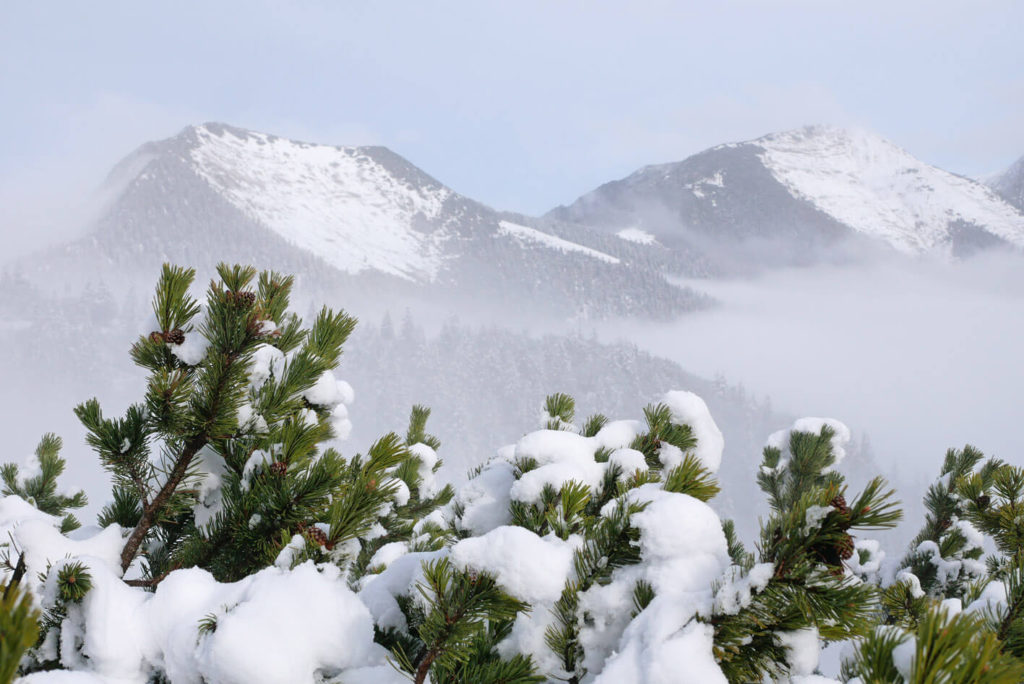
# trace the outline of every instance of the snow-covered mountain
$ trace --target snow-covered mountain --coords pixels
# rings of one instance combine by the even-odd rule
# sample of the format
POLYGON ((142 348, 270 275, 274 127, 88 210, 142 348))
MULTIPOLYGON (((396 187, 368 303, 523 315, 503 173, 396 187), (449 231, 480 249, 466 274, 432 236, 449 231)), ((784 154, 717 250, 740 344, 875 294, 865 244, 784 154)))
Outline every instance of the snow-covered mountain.
POLYGON ((1021 157, 1004 172, 987 180, 987 184, 1005 200, 1024 212, 1024 157, 1021 157))
POLYGON ((537 313, 656 316, 672 315, 703 306, 707 298, 665 281, 662 270, 694 271, 699 262, 687 263, 679 252, 615 239, 600 231, 499 212, 455 192, 384 147, 338 147, 300 142, 216 123, 189 127, 171 139, 145 144, 116 167, 108 180, 109 205, 86 239, 37 257, 31 269, 53 278, 101 280, 137 273, 148 284, 162 261, 190 264, 208 273, 218 261, 239 261, 301 274, 303 285, 321 300, 345 291, 350 301, 371 296, 439 301, 452 298, 486 307, 504 303, 520 308, 527 302, 537 313))
POLYGON ((774 134, 751 141, 717 146, 679 162, 644 167, 622 180, 607 183, 570 204, 548 213, 553 218, 604 228, 626 240, 655 240, 668 244, 692 244, 719 251, 753 243, 765 256, 764 242, 782 244, 784 259, 831 250, 841 242, 885 245, 901 253, 913 255, 931 253, 958 256, 996 243, 1024 247, 1024 214, 982 184, 926 164, 899 147, 869 132, 818 126, 774 134))

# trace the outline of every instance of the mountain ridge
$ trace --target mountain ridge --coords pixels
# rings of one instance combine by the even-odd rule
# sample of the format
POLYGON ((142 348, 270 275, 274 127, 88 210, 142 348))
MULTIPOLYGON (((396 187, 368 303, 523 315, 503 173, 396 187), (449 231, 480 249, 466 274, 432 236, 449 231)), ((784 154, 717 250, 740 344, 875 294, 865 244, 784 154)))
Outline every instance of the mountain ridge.
POLYGON ((694 271, 676 252, 609 239, 599 231, 498 211, 455 192, 397 154, 384 147, 339 147, 300 142, 221 124, 191 125, 171 138, 142 145, 113 168, 107 179, 115 198, 84 238, 30 259, 30 271, 71 284, 75 279, 109 279, 111 271, 136 274, 142 283, 166 260, 211 271, 217 261, 238 261, 300 274, 316 296, 380 296, 393 301, 459 299, 481 308, 529 309, 562 318, 580 315, 666 317, 706 306, 710 298, 670 283, 661 273, 666 270, 694 271))
POLYGON ((1024 215, 980 183, 924 163, 891 142, 866 131, 825 126, 809 126, 741 142, 720 144, 679 161, 644 166, 623 178, 602 185, 567 205, 554 208, 545 216, 602 227, 611 231, 635 229, 675 242, 715 243, 786 239, 795 240, 797 248, 828 249, 845 240, 884 246, 906 255, 935 254, 958 256, 999 243, 1024 248, 1024 215))

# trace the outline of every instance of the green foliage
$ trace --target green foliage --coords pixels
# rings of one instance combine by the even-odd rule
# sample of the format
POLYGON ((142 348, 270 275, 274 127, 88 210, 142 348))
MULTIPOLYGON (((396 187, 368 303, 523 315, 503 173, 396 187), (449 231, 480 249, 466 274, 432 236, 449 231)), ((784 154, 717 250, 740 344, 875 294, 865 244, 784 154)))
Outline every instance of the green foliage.
POLYGON ((61 599, 68 602, 80 602, 92 587, 92 578, 86 566, 82 563, 77 561, 63 564, 59 567, 57 578, 57 586, 61 599))
POLYGON ((488 621, 485 629, 479 629, 469 645, 467 658, 463 661, 458 661, 453 668, 449 662, 436 660, 431 669, 432 681, 471 684, 532 684, 546 681, 545 677, 537 673, 531 657, 521 654, 516 654, 507 659, 501 658, 497 651, 497 644, 510 635, 513 623, 511 620, 488 621))
POLYGON ((552 485, 544 485, 539 502, 533 503, 515 500, 511 502, 510 509, 513 524, 526 528, 542 537, 551 531, 562 539, 567 539, 570 535, 580 532, 586 523, 586 511, 590 502, 590 488, 583 484, 575 481, 568 481, 556 490, 552 485))
MULTIPOLYGON (((900 565, 918 577, 923 590, 932 598, 963 598, 971 583, 983 574, 983 565, 980 561, 983 551, 980 545, 969 543, 964 526, 971 518, 981 523, 990 532, 1000 533, 999 510, 1004 510, 1003 502, 981 508, 975 503, 969 510, 969 501, 986 502, 989 497, 986 493, 992 486, 998 473, 1009 473, 1012 469, 993 459, 979 467, 984 458, 983 453, 968 444, 961 450, 950 449, 945 456, 939 479, 929 487, 924 500, 926 511, 925 524, 911 544, 911 549, 900 565), (940 572, 935 555, 945 562, 953 562, 959 567, 958 572, 940 572)), ((1016 522, 1010 522, 1010 528, 1016 527, 1016 522)))
POLYGON ((824 424, 818 434, 793 430, 790 434, 789 451, 792 457, 786 462, 781 461, 782 453, 777 447, 765 446, 763 453, 763 464, 757 476, 758 485, 768 495, 770 504, 774 510, 779 511, 793 507, 804 492, 814 489, 839 488, 842 479, 838 472, 829 469, 836 463, 832 447, 832 440, 835 434, 831 427, 824 424))
POLYGON ((645 406, 643 411, 647 425, 647 433, 637 436, 630 447, 643 453, 650 469, 659 470, 662 466, 660 456, 663 443, 673 446, 685 453, 690 451, 698 444, 691 427, 673 422, 670 408, 663 404, 645 406))
POLYGON ((0 584, 0 684, 10 684, 16 676, 23 654, 36 643, 39 630, 38 621, 40 617, 39 613, 33 606, 32 598, 19 582, 13 582, 0 584))
MULTIPOLYGON (((545 632, 545 643, 561 660, 563 671, 560 676, 570 682, 578 683, 587 673, 582 667, 584 652, 579 640, 580 625, 587 617, 579 615, 579 595, 597 583, 605 583, 610 580, 612 572, 617 568, 638 563, 641 559, 638 546, 639 534, 630 524, 631 516, 643 510, 647 505, 630 501, 624 496, 616 501, 614 509, 606 516, 590 520, 584 534, 584 544, 574 552, 573 565, 575 579, 568 582, 553 610, 555 621, 545 632)), ((653 588, 649 594, 641 587, 635 607, 645 600, 643 608, 653 596, 653 588)))
POLYGON ((883 590, 881 597, 881 603, 886 616, 886 623, 900 625, 910 629, 915 629, 923 616, 934 603, 909 581, 904 579, 895 582, 883 590))
POLYGON ((652 585, 648 582, 644 580, 639 580, 634 587, 633 596, 633 609, 632 616, 634 617, 643 611, 655 597, 655 591, 652 585))
MULTIPOLYGON (((850 506, 846 503, 843 477, 830 469, 835 461, 832 444, 833 431, 825 425, 818 434, 794 431, 790 435, 790 459, 783 463, 780 449, 766 447, 758 480, 772 507, 772 515, 763 522, 757 561, 771 568, 771 576, 760 589, 751 589, 749 600, 734 608, 717 607, 712 619, 715 656, 729 681, 743 682, 784 675, 788 671, 787 654, 779 637, 782 633, 814 627, 825 640, 842 640, 868 634, 876 622, 878 599, 876 587, 846 575, 842 563, 855 552, 851 531, 862 529, 883 529, 894 526, 902 515, 881 478, 871 480, 850 506)), ((730 524, 723 527, 735 565, 733 578, 748 579, 754 563, 738 543, 730 524)), ((720 587, 718 591, 731 591, 731 587, 720 587)))
POLYGON ((575 400, 569 395, 562 393, 555 393, 547 397, 545 401, 544 410, 546 417, 546 428, 554 430, 574 430, 573 422, 575 415, 575 400))
POLYGON ((0 466, 0 478, 4 484, 0 493, 4 496, 14 495, 20 497, 43 512, 62 518, 61 531, 66 533, 78 528, 80 524, 73 514, 67 510, 81 508, 87 504, 87 498, 84 492, 80 490, 70 495, 59 493, 57 480, 66 467, 66 463, 59 453, 62 446, 62 440, 50 432, 43 436, 35 450, 34 454, 39 466, 38 474, 19 482, 19 467, 11 462, 0 466))
MULTIPOLYGON (((413 452, 417 445, 423 445, 435 450, 441 448, 440 439, 426 432, 426 423, 431 412, 428 408, 417 405, 412 408, 403 454, 399 463, 387 469, 386 477, 403 482, 409 493, 406 503, 392 505, 390 511, 379 520, 384 533, 369 540, 361 540, 361 545, 351 577, 354 582, 369 572, 376 572, 384 569, 370 567, 370 562, 377 551, 386 544, 396 542, 406 542, 411 551, 431 551, 440 549, 454 537, 453 531, 432 521, 425 521, 426 516, 450 502, 454 496, 454 491, 449 484, 434 491, 426 491, 424 485, 423 460, 413 452)), ((441 468, 442 461, 438 458, 430 468, 431 477, 441 468)))
POLYGON ((440 441, 436 436, 430 435, 426 432, 426 423, 429 418, 431 410, 423 405, 414 405, 412 409, 406 439, 406 444, 410 446, 414 444, 421 443, 430 447, 436 451, 441 447, 440 441))
POLYGON ((1001 652, 999 638, 985 627, 982 619, 976 615, 965 613, 950 615, 941 609, 933 608, 923 614, 916 628, 909 632, 897 627, 882 627, 873 631, 859 642, 853 659, 844 663, 843 674, 845 678, 860 677, 865 683, 890 682, 897 684, 905 682, 1005 683, 1009 684, 1024 680, 1024 661, 1001 652), (907 653, 899 653, 899 649, 908 649, 907 653))
POLYGON ((735 528, 735 523, 731 520, 727 519, 722 522, 723 533, 726 539, 729 555, 734 565, 745 571, 749 571, 754 563, 754 555, 747 551, 737 535, 735 528))
POLYGON ((582 428, 581 433, 583 436, 590 437, 594 436, 608 423, 608 419, 603 414, 593 414, 587 418, 582 428))
MULTIPOLYGON (((433 681, 478 681, 474 679, 452 679, 455 672, 469 673, 486 668, 486 673, 492 674, 502 668, 507 668, 518 677, 515 681, 536 681, 529 659, 519 658, 510 665, 500 666, 494 653, 495 635, 487 633, 491 624, 511 623, 518 613, 528 610, 528 605, 504 593, 489 573, 474 573, 456 569, 446 557, 424 564, 424 580, 416 586, 425 608, 416 627, 419 648, 398 650, 395 654, 398 662, 414 675, 414 681, 419 684, 430 674, 433 681)), ((503 681, 494 677, 480 681, 503 681)))
POLYGON ((1002 573, 1002 581, 1006 591, 1006 606, 1000 609, 989 608, 984 611, 986 625, 1002 643, 1002 650, 1019 658, 1024 658, 1024 550, 1019 550, 1002 573))
POLYGON ((148 581, 155 584, 171 569, 196 565, 210 569, 221 580, 238 579, 268 564, 295 533, 320 543, 308 545, 310 556, 321 558, 370 530, 396 490, 386 473, 409 455, 398 436, 391 434, 374 444, 366 458, 347 459, 320 444, 332 437, 331 407, 312 403, 310 391, 337 363, 356 320, 345 313, 322 309, 308 328, 288 308, 293 278, 244 266, 219 265, 202 305, 189 293, 196 274, 192 270, 165 265, 152 302, 158 329, 140 337, 132 348, 132 360, 149 372, 146 395, 121 417, 107 418, 94 398, 75 409, 88 432, 87 440, 113 478, 113 500, 101 513, 102 523, 118 523, 132 530, 121 558, 125 569, 141 552, 148 581), (206 490, 210 469, 220 478, 218 491, 206 490), (262 349, 260 376, 253 376, 254 355, 262 349), (206 352, 190 355, 180 351, 186 343, 206 352))
POLYGON ((664 473, 664 490, 689 495, 706 502, 710 500, 719 493, 720 488, 714 477, 692 453, 688 453, 681 464, 664 473))

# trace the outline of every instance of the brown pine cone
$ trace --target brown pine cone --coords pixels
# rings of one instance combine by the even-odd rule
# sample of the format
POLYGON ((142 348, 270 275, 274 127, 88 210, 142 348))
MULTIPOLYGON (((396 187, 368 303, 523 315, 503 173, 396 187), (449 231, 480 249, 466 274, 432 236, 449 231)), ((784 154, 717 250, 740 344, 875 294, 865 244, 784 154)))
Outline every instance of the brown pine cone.
POLYGON ((836 545, 836 549, 840 558, 843 560, 847 560, 852 557, 855 549, 854 541, 850 535, 846 534, 836 545))
POLYGON ((313 525, 306 526, 303 532, 308 539, 320 546, 329 547, 330 543, 326 533, 320 528, 313 525))
POLYGON ((185 334, 180 328, 176 328, 163 335, 166 342, 179 345, 185 342, 185 334))
POLYGON ((976 499, 976 503, 979 508, 983 509, 987 509, 991 501, 989 495, 982 494, 976 499))
POLYGON ((951 521, 948 519, 942 519, 938 521, 938 528, 943 531, 947 530, 951 525, 951 521))
POLYGON ((837 495, 831 500, 830 505, 838 512, 842 515, 845 516, 849 515, 850 511, 845 498, 842 494, 837 495))
POLYGON ((285 462, 281 461, 277 461, 272 463, 269 467, 269 471, 273 474, 279 476, 283 476, 287 471, 289 465, 285 462))
POLYGON ((254 293, 246 291, 228 291, 225 296, 227 301, 234 306, 241 308, 250 308, 255 302, 256 297, 254 293))

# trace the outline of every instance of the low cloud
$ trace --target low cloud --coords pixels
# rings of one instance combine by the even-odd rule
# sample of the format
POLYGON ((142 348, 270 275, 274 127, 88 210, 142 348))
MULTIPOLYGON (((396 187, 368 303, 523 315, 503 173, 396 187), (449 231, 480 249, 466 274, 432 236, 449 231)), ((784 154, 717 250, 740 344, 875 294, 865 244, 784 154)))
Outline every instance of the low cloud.
POLYGON ((836 417, 870 438, 876 460, 902 485, 914 490, 937 475, 945 449, 971 443, 993 455, 1018 464, 1024 451, 1024 433, 1019 429, 1020 389, 1024 384, 1019 341, 1024 337, 1024 273, 1019 256, 988 256, 957 264, 893 261, 870 266, 823 267, 787 270, 754 279, 697 283, 721 301, 719 309, 692 315, 668 325, 631 326, 630 338, 653 352, 674 359, 689 370, 706 376, 722 375, 756 393, 770 395, 777 409, 797 414, 836 417))

